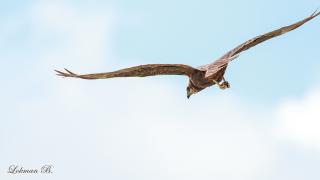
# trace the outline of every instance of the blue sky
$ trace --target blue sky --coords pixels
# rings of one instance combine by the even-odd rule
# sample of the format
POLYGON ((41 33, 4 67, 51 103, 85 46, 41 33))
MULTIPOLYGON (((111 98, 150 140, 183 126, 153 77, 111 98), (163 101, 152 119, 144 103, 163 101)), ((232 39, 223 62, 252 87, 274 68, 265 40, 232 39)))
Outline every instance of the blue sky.
MULTIPOLYGON (((126 66, 120 64, 161 63, 184 63, 197 66, 211 62, 232 48, 248 39, 260 34, 297 21, 305 17, 315 10, 317 6, 316 1, 309 1, 301 3, 286 1, 276 2, 245 1, 237 2, 229 1, 217 2, 213 1, 189 2, 176 1, 172 2, 162 1, 154 2, 144 1, 126 2, 128 1, 104 2, 96 1, 92 3, 85 1, 69 2, 77 7, 82 8, 85 14, 96 9, 100 10, 111 7, 117 14, 118 21, 110 41, 114 48, 114 54, 120 60, 119 67, 126 66), (133 60, 139 58, 139 63, 133 60)), ((317 22, 310 22, 305 26, 295 31, 260 45, 242 54, 240 58, 232 64, 226 76, 232 85, 232 91, 247 100, 268 103, 274 102, 285 97, 298 96, 311 87, 315 82, 319 82, 318 74, 319 63, 316 59, 316 54, 319 50, 316 27, 317 22)), ((2 20, 7 26, 4 30, 10 31, 12 27, 16 33, 12 36, 7 37, 2 49, 4 55, 13 56, 24 56, 23 60, 18 57, 11 61, 27 62, 27 58, 35 55, 35 49, 40 52, 61 43, 51 35, 58 36, 57 34, 42 31, 38 32, 39 39, 30 44, 30 34, 35 33, 35 27, 24 20, 24 12, 33 3, 16 3, 12 2, 3 2, 2 9, 2 20), (23 28, 18 30, 12 25, 9 17, 16 17, 23 28), (15 53, 18 47, 20 54, 15 53)), ((184 86, 185 82, 177 79, 178 86, 184 86)), ((215 90, 209 90, 204 93, 210 93, 215 90)))
POLYGON ((43 178, 42 175, 14 175, 6 173, 9 165, 16 164, 25 168, 35 168, 45 163, 53 164, 56 172, 47 178, 56 179, 102 179, 294 179, 319 179, 317 166, 320 162, 320 136, 319 132, 320 80, 318 54, 319 50, 319 17, 294 31, 259 45, 245 52, 230 65, 225 77, 231 84, 231 89, 223 91, 215 87, 211 87, 187 100, 185 91, 187 78, 171 76, 142 78, 132 78, 91 81, 58 78, 52 70, 66 68, 80 73, 109 71, 140 64, 161 63, 179 63, 198 66, 212 62, 237 45, 255 36, 298 21, 310 15, 319 5, 317 1, 255 1, 251 0, 239 1, 135 1, 116 0, 118 1, 0 1, 0 57, 2 89, 0 106, 3 111, 0 116, 2 123, 0 130, 0 179, 24 178, 28 179, 43 178))

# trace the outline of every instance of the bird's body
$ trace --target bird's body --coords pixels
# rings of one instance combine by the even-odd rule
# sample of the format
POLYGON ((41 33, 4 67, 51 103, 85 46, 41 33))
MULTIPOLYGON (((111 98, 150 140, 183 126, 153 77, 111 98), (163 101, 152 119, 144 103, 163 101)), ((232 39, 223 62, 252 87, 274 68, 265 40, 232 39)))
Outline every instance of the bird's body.
POLYGON ((224 75, 229 63, 233 60, 238 57, 240 53, 256 45, 274 37, 279 36, 285 33, 293 30, 299 27, 310 20, 319 15, 320 13, 316 11, 310 16, 298 22, 264 34, 253 38, 245 42, 228 52, 217 60, 210 64, 194 68, 190 66, 182 64, 149 64, 132 67, 123 69, 116 71, 104 73, 86 74, 82 75, 78 75, 66 69, 65 68, 66 72, 63 72, 55 70, 58 74, 57 75, 65 77, 70 77, 86 79, 102 79, 120 77, 142 77, 160 75, 184 75, 189 77, 189 83, 187 89, 187 96, 188 98, 193 94, 197 93, 206 88, 216 84, 222 89, 230 88, 230 84, 224 79, 224 75))
POLYGON ((206 75, 206 70, 204 66, 199 67, 197 68, 201 71, 200 72, 194 73, 190 78, 190 83, 196 87, 196 88, 201 89, 201 90, 216 84, 219 83, 223 80, 225 72, 227 68, 228 67, 224 67, 218 71, 212 76, 208 77, 204 76, 206 75))

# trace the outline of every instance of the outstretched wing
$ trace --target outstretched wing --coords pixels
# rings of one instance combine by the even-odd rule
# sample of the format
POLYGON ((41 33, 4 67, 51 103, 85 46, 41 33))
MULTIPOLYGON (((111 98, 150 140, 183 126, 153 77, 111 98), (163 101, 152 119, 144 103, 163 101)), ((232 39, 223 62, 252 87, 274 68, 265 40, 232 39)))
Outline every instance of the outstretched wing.
POLYGON ((223 56, 219 59, 213 63, 207 66, 208 70, 207 69, 206 77, 213 75, 221 69, 227 66, 228 63, 237 57, 242 52, 256 45, 265 41, 293 30, 299 27, 305 23, 309 21, 320 14, 320 12, 316 11, 312 14, 312 15, 298 22, 288 26, 283 27, 278 29, 259 36, 253 38, 247 41, 228 52, 223 56))
POLYGON ((148 76, 165 75, 185 75, 190 77, 193 73, 200 70, 194 68, 186 65, 180 64, 149 64, 145 65, 142 65, 123 69, 116 71, 103 73, 87 74, 79 75, 72 72, 66 69, 65 70, 66 72, 55 70, 59 76, 68 77, 80 78, 85 79, 102 79, 120 77, 144 77, 148 76))

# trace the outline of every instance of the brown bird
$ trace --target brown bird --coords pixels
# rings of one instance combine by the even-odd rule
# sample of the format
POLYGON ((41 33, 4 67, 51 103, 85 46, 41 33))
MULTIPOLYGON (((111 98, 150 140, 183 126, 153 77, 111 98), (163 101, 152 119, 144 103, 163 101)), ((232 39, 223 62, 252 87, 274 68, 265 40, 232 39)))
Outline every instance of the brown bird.
POLYGON ((182 64, 149 64, 132 67, 119 70, 111 72, 79 75, 65 69, 66 72, 55 70, 58 74, 57 75, 65 77, 71 77, 85 79, 102 79, 120 77, 141 77, 161 75, 184 75, 189 77, 189 83, 187 87, 187 98, 194 94, 199 92, 204 89, 213 85, 218 85, 220 89, 230 88, 230 84, 225 80, 224 75, 229 62, 238 57, 241 52, 247 50, 252 47, 256 45, 274 37, 279 36, 283 34, 293 30, 299 27, 320 14, 320 12, 315 11, 312 15, 298 22, 267 33, 253 38, 247 41, 228 52, 220 58, 210 64, 194 68, 190 66, 182 64))

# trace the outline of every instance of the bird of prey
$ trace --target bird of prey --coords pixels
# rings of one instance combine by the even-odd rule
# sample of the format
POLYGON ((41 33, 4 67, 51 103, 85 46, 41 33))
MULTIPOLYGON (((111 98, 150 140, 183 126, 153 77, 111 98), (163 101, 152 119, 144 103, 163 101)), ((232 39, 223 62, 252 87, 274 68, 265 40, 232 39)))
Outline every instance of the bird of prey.
POLYGON ((181 64, 149 64, 136 66, 123 69, 111 72, 79 75, 72 72, 66 69, 65 68, 65 72, 55 70, 59 76, 86 79, 102 79, 120 77, 141 77, 161 75, 186 75, 189 79, 189 83, 187 87, 187 98, 194 94, 199 92, 204 89, 213 85, 218 85, 220 89, 230 88, 230 84, 225 80, 224 75, 228 65, 231 61, 238 57, 240 53, 256 45, 265 41, 293 30, 299 27, 305 23, 309 21, 320 14, 317 10, 310 16, 300 21, 288 26, 283 27, 273 31, 255 37, 247 41, 236 47, 212 63, 195 68, 187 65, 181 64))

